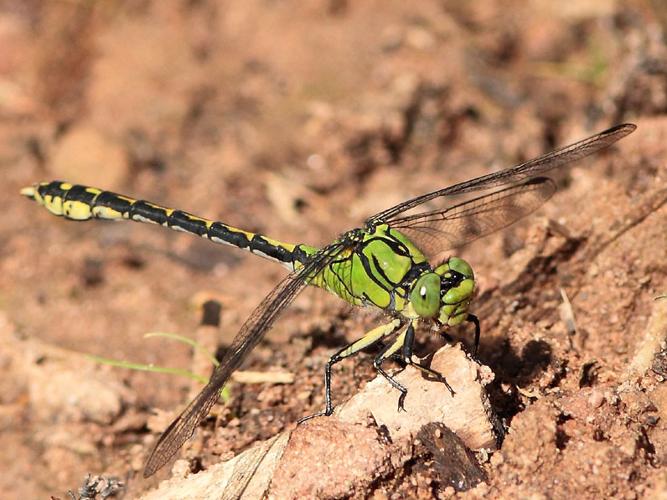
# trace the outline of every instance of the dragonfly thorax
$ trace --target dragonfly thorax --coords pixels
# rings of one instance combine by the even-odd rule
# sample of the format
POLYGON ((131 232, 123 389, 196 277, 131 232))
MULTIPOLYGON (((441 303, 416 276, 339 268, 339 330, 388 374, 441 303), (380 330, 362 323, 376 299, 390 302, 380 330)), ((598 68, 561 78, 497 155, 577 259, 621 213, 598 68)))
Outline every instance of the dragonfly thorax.
POLYGON ((442 325, 453 326, 466 320, 468 308, 473 296, 475 284, 474 275, 471 267, 465 260, 455 257, 451 257, 444 263, 438 266, 433 270, 426 271, 415 280, 410 292, 410 301, 412 308, 419 317, 436 319, 442 325))

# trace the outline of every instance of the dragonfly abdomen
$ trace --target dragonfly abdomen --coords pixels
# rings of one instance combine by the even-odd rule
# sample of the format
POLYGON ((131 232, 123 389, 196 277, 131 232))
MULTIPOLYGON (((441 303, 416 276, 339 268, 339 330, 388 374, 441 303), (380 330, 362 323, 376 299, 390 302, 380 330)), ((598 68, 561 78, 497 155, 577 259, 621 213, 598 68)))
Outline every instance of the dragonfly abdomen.
POLYGON ((119 194, 84 185, 76 185, 59 181, 53 181, 22 189, 21 194, 38 202, 53 214, 70 220, 83 221, 91 219, 126 220, 155 224, 206 238, 216 243, 224 244, 236 247, 273 261, 281 263, 292 270, 307 259, 308 254, 317 250, 309 247, 276 241, 263 235, 242 230, 221 222, 202 218, 181 210, 169 208, 143 200, 139 200, 119 194))

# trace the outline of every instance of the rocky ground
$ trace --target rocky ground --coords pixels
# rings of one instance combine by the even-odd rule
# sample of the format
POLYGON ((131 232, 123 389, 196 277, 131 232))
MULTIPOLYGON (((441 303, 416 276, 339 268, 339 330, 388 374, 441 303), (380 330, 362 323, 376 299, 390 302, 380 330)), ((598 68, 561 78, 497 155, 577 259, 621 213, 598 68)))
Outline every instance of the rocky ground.
MULTIPOLYGON (((328 0, 57 2, 0 0, 0 168, 5 178, 0 214, 0 489, 7 498, 66 498, 68 489, 78 494, 87 474, 107 478, 88 487, 132 499, 159 487, 165 496, 183 478, 202 481, 223 462, 274 436, 290 437, 268 491, 273 497, 442 498, 454 496, 496 498, 640 498, 667 494, 667 446, 667 282, 667 10, 659 0, 554 2, 424 0, 419 2, 328 0), (260 372, 261 384, 234 380, 227 404, 218 406, 174 465, 145 481, 141 475, 144 460, 158 434, 200 386, 184 378, 100 365, 85 354, 195 370, 205 375, 209 367, 177 341, 143 337, 148 332, 178 333, 215 345, 228 345, 244 319, 285 273, 277 265, 189 236, 139 224, 73 223, 58 219, 18 195, 20 189, 37 181, 60 179, 89 184, 163 203, 287 241, 323 245, 377 211, 416 195, 517 163, 621 122, 635 122, 639 129, 606 153, 581 163, 559 177, 560 192, 538 212, 517 225, 460 250, 475 268, 479 290, 472 308, 483 324, 478 366, 462 355, 462 369, 474 369, 461 383, 475 392, 498 441, 491 447, 466 441, 466 426, 427 424, 401 442, 374 418, 316 420, 295 429, 296 420, 323 408, 323 366, 331 353, 378 323, 376 314, 352 309, 317 289, 305 291, 248 359, 244 369, 260 372), (201 327, 201 304, 208 299, 221 303, 220 328, 201 327)), ((375 390, 372 350, 336 366, 333 389, 337 405, 375 390)), ((439 350, 448 340, 423 330, 417 344, 421 356, 439 350)), ((470 330, 465 325, 448 333, 470 345, 470 330)), ((395 393, 367 408, 396 407, 395 393)), ((453 398, 451 414, 463 411, 453 398)))

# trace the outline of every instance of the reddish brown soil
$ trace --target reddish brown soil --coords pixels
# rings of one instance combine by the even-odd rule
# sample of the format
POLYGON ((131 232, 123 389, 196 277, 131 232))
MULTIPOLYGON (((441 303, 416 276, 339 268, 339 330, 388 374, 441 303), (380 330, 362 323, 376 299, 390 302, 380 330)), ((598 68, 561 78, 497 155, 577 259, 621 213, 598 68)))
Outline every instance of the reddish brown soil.
MULTIPOLYGON (((636 356, 643 344, 657 345, 667 333, 663 301, 655 298, 667 291, 667 47, 667 11, 658 0, 569 2, 477 1, 196 1, 56 2, 0 0, 0 166, 4 175, 0 227, 0 489, 4 498, 42 498, 78 489, 87 473, 117 476, 126 483, 125 497, 134 498, 169 474, 143 481, 141 465, 156 433, 188 398, 189 382, 177 377, 99 367, 77 352, 189 368, 191 353, 173 341, 143 338, 144 332, 163 331, 193 336, 199 322, 196 301, 212 295, 223 302, 221 340, 229 342, 242 321, 284 274, 278 266, 183 235, 137 224, 67 223, 18 196, 19 189, 36 181, 59 179, 91 184, 174 206, 288 241, 324 244, 371 214, 406 198, 527 159, 621 121, 637 122, 639 129, 611 152, 571 169, 561 192, 536 215, 463 251, 479 276, 479 296, 473 308, 482 320, 481 360, 497 374, 491 400, 509 432, 500 450, 481 462, 489 480, 463 496, 561 498, 654 497, 667 491, 667 399, 665 354, 636 356), (572 304, 572 313, 561 314, 562 290, 572 304), (171 412, 156 421, 149 419, 156 408, 171 412)), ((228 457, 322 407, 322 368, 330 353, 374 324, 374 316, 353 311, 320 291, 306 291, 249 358, 247 368, 295 373, 294 385, 233 385, 231 403, 217 412, 224 425, 200 434, 184 454, 199 468, 228 457)), ((398 473, 373 481, 354 495, 378 498, 443 497, 456 494, 439 482, 436 464, 422 457, 398 473)), ((336 402, 345 400, 374 375, 368 353, 339 366, 333 383, 336 402)), ((444 342, 423 337, 419 349, 425 353, 444 342)))

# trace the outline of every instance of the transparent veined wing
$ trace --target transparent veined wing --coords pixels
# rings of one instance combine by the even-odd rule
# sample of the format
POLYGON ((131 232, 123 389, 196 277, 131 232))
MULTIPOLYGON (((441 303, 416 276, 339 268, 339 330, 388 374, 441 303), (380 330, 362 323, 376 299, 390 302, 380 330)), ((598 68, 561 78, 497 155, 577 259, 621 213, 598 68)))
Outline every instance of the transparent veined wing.
POLYGON ((396 219, 389 223, 391 228, 397 229, 413 241, 427 257, 434 259, 442 252, 459 247, 508 226, 537 209, 553 195, 556 190, 555 182, 548 178, 539 177, 454 205, 443 210, 432 211, 396 219))
POLYGON ((505 185, 517 184, 532 178, 541 176, 550 171, 572 163, 608 147, 617 141, 631 133, 636 129, 636 125, 628 123, 616 126, 599 133, 516 166, 459 183, 412 199, 385 210, 369 218, 366 222, 366 227, 372 227, 382 223, 391 223, 400 219, 400 214, 432 200, 437 204, 442 204, 428 213, 447 210, 450 203, 449 197, 505 185))
POLYGON ((308 284, 309 280, 318 274, 343 248, 343 243, 334 243, 314 255, 302 268, 291 273, 285 278, 265 298, 253 312, 240 329, 225 356, 207 384, 195 398, 161 435, 148 458, 144 470, 144 477, 149 477, 166 464, 192 435, 199 424, 208 414, 218 398, 220 391, 231 375, 241 364, 251 350, 256 346, 263 336, 271 327, 280 314, 308 284))

